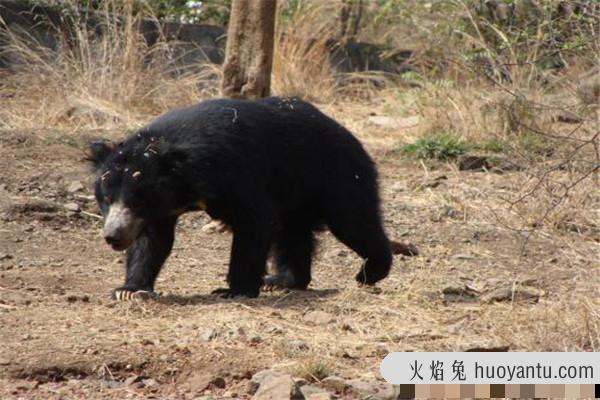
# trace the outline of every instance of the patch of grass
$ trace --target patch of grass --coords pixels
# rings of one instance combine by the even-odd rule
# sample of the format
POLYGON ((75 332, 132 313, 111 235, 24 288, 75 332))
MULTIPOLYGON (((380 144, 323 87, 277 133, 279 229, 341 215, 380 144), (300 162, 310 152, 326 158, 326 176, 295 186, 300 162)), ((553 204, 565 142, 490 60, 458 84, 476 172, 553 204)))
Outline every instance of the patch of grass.
POLYGON ((57 144, 64 145, 76 148, 82 148, 82 142, 79 138, 72 136, 64 134, 56 134, 51 136, 44 138, 44 143, 47 145, 53 145, 57 144))
POLYGON ((419 139, 414 143, 403 146, 401 150, 404 154, 421 159, 426 159, 449 160, 454 159, 461 155, 465 154, 468 150, 469 146, 462 140, 452 132, 445 132, 443 133, 436 133, 419 139))
POLYGON ((299 365, 294 372, 295 376, 298 376, 307 380, 311 382, 318 382, 331 375, 331 369, 329 365, 316 357, 308 360, 299 365))
POLYGON ((528 154, 542 156, 551 156, 554 152, 553 144, 543 138, 539 135, 530 133, 525 133, 519 137, 519 144, 528 154))
POLYGON ((506 151, 507 149, 506 143, 500 140, 496 139, 490 139, 479 145, 478 148, 484 151, 492 153, 502 153, 506 151))

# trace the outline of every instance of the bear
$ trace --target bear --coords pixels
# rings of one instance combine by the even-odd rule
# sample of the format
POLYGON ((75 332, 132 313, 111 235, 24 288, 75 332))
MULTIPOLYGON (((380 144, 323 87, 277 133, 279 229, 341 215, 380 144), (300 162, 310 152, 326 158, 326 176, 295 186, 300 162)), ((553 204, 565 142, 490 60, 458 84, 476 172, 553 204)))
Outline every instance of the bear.
POLYGON ((102 232, 105 240, 115 251, 126 251, 125 284, 112 292, 112 298, 127 299, 140 295, 154 295, 155 280, 172 249, 178 217, 184 213, 201 210, 230 227, 233 234, 226 288, 216 289, 213 293, 226 298, 238 296, 257 297, 261 288, 306 289, 310 283, 315 231, 327 227, 334 236, 365 260, 355 279, 361 284, 372 285, 388 276, 392 262, 390 243, 381 222, 377 171, 374 163, 357 138, 341 125, 311 104, 298 98, 271 97, 257 100, 211 99, 192 106, 167 112, 119 143, 97 141, 90 144, 89 155, 95 177, 95 196, 104 220, 102 232), (275 263, 275 274, 266 276, 266 261, 271 254, 275 263))

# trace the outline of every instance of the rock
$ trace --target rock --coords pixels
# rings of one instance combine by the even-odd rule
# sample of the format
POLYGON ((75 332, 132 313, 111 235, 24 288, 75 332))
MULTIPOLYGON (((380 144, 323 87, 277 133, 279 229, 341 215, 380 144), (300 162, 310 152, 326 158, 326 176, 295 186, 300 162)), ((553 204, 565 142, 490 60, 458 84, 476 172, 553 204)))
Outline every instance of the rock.
POLYGON ((479 293, 471 287, 465 285, 461 283, 455 283, 457 284, 452 284, 444 288, 442 291, 444 298, 445 303, 469 302, 474 302, 479 293))
POLYGON ((483 340, 480 342, 471 343, 464 347, 461 351, 470 352, 505 352, 509 351, 510 346, 508 344, 500 343, 492 341, 487 341, 483 340))
POLYGON ((489 170, 491 167, 491 165, 486 157, 480 156, 461 156, 458 161, 458 169, 462 171, 469 170, 489 170))
POLYGON ((29 391, 36 389, 40 382, 36 380, 20 380, 18 384, 17 382, 16 388, 19 389, 29 391))
POLYGON ((214 377, 216 378, 212 379, 210 383, 217 388, 218 388, 222 389, 226 387, 226 382, 224 378, 222 377, 214 377))
POLYGON ((144 386, 144 387, 151 388, 156 387, 159 385, 157 381, 156 380, 152 378, 147 378, 149 379, 142 379, 141 383, 142 382, 144 386))
POLYGON ((434 188, 438 186, 444 181, 448 179, 446 175, 440 175, 440 176, 427 180, 423 182, 418 185, 418 189, 430 188, 434 188))
POLYGON ((258 344, 262 342, 262 337, 257 335, 253 336, 249 339, 250 344, 258 344))
POLYGON ((331 400, 332 398, 331 394, 319 387, 312 385, 305 385, 300 387, 300 391, 305 400, 331 400))
POLYGON ((9 359, 5 358, 0 358, 0 365, 10 365, 11 361, 9 359))
POLYGON ((123 387, 124 383, 116 380, 111 380, 113 379, 109 380, 102 380, 101 382, 101 386, 102 388, 111 389, 117 389, 123 387))
POLYGON ((409 117, 401 118, 386 116, 368 116, 368 122, 372 124, 383 128, 390 129, 405 129, 413 127, 419 124, 419 115, 409 117))
POLYGON ((218 337, 218 331, 212 328, 206 328, 200 335, 200 339, 205 342, 208 342, 213 340, 218 337))
POLYGON ((311 311, 304 315, 303 319, 307 324, 316 326, 321 325, 325 325, 329 323, 334 320, 333 316, 323 311, 315 310, 316 311, 311 311))
POLYGON ((393 385, 388 383, 368 380, 370 381, 356 379, 347 381, 349 391, 363 398, 386 400, 395 400, 398 394, 396 392, 393 385))
POLYGON ((493 172, 501 174, 508 171, 521 171, 525 169, 523 166, 517 164, 512 161, 508 160, 500 160, 494 163, 495 164, 492 169, 493 172))
POLYGON ((84 188, 83 184, 79 181, 72 181, 69 185, 67 189, 68 192, 71 193, 75 193, 83 190, 84 188))
POLYGON ((481 300, 486 303, 501 302, 526 302, 537 303, 540 297, 545 295, 545 291, 529 286, 513 286, 512 285, 493 290, 485 295, 481 300))
POLYGON ((400 242, 391 240, 390 242, 391 250, 394 255, 399 255, 399 254, 407 256, 418 256, 419 252, 418 248, 413 244, 408 242, 400 242))
POLYGON ((572 112, 565 110, 561 110, 556 113, 553 118, 556 121, 573 124, 578 124, 584 122, 583 118, 576 114, 572 112))
POLYGON ((321 385, 325 388, 339 393, 343 393, 348 386, 346 380, 340 377, 336 376, 328 376, 321 381, 321 385))
POLYGON ((186 389, 192 393, 200 393, 207 389, 214 377, 209 373, 202 371, 195 371, 187 380, 183 385, 186 389))
POLYGON ((72 212, 77 213, 81 211, 80 208, 80 206, 76 203, 71 202, 69 203, 64 204, 64 209, 70 212, 72 212))
POLYGON ((0 253, 0 261, 5 260, 9 260, 13 258, 13 256, 9 254, 4 253, 0 253))
POLYGON ((212 234, 213 233, 222 233, 228 230, 228 226, 222 222, 217 220, 213 220, 208 223, 204 225, 201 229, 204 233, 212 234))
POLYGON ((282 373, 273 373, 269 374, 265 374, 261 379, 262 381, 259 386, 257 391, 253 395, 252 399, 257 400, 277 400, 286 399, 301 400, 303 397, 298 387, 290 375, 282 373))
POLYGON ((261 384, 268 378, 273 377, 277 377, 285 374, 284 373, 276 370, 266 369, 268 370, 263 370, 258 372, 253 375, 249 383, 248 392, 250 394, 255 394, 261 384))
POLYGON ((123 383, 124 383, 125 386, 130 386, 134 384, 135 383, 140 383, 140 382, 142 379, 143 378, 137 375, 134 375, 130 377, 125 379, 123 383))

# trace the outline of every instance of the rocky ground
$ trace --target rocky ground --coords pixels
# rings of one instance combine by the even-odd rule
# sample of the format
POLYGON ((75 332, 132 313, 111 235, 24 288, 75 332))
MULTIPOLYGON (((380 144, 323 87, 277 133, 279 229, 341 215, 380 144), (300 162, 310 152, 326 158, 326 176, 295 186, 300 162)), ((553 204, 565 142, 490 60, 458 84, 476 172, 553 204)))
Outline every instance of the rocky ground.
POLYGON ((263 293, 259 299, 223 300, 209 294, 224 283, 231 236, 215 228, 203 213, 186 215, 181 221, 174 250, 156 287, 162 295, 156 300, 121 303, 109 300, 109 291, 122 283, 123 255, 111 251, 99 237, 101 222, 90 189, 91 183, 83 152, 84 133, 62 136, 10 131, 0 133, 0 390, 0 398, 257 398, 394 398, 394 388, 382 381, 378 371, 381 360, 390 351, 450 351, 473 350, 526 351, 598 351, 600 347, 600 278, 597 233, 541 228, 531 236, 505 226, 506 194, 518 192, 527 176, 527 171, 461 171, 448 164, 424 167, 420 162, 404 160, 392 145, 363 137, 380 168, 386 228, 394 240, 413 243, 419 250, 418 257, 396 256, 391 276, 375 288, 358 288, 353 279, 361 260, 326 232, 320 233, 312 286, 309 291, 263 293))

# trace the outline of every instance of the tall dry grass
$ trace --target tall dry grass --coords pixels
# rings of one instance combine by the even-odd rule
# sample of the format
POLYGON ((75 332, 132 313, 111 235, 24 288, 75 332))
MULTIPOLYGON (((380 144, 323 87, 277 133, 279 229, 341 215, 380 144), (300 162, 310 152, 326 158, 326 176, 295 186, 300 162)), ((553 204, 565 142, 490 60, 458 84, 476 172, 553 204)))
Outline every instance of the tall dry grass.
POLYGON ((0 35, 7 45, 3 51, 16 64, 6 78, 0 94, 4 99, 4 105, 0 110, 0 128, 37 129, 41 127, 74 130, 102 127, 130 127, 140 124, 151 116, 172 108, 192 103, 202 98, 215 95, 220 73, 219 69, 207 67, 200 70, 188 71, 176 70, 169 47, 162 37, 154 46, 148 46, 137 27, 143 15, 142 10, 133 7, 131 2, 106 0, 101 3, 101 11, 92 15, 78 8, 75 1, 69 2, 65 18, 73 33, 69 38, 64 32, 64 27, 50 27, 50 32, 61 40, 56 49, 47 48, 31 33, 0 21, 0 35))

